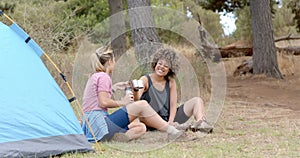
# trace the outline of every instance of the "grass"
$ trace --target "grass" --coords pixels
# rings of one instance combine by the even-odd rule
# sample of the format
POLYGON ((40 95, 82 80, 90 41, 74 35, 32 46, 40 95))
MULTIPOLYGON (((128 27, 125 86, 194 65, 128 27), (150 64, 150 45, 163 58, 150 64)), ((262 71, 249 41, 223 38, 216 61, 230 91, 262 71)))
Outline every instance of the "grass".
MULTIPOLYGON (((222 113, 217 123, 216 122, 214 133, 205 136, 194 142, 175 142, 163 145, 158 149, 147 151, 139 150, 142 152, 132 152, 131 147, 135 145, 129 141, 129 144, 112 142, 113 143, 101 143, 102 150, 104 149, 103 153, 69 154, 64 155, 61 157, 70 158, 68 157, 76 158, 87 157, 92 158, 105 157, 131 157, 135 158, 146 157, 178 158, 187 157, 203 157, 207 158, 224 157, 249 157, 253 158, 270 157, 300 157, 300 146, 299 141, 300 135, 299 130, 292 126, 293 124, 297 125, 298 120, 280 120, 274 115, 274 119, 268 119, 266 120, 254 117, 256 115, 260 115, 261 111, 260 107, 253 105, 248 106, 235 110, 233 114, 231 109, 236 108, 236 105, 228 101, 225 105, 222 113), (243 111, 252 111, 252 115, 248 115, 248 113, 243 111), (241 115, 244 119, 241 120, 237 115, 241 115), (120 150, 121 148, 131 150, 129 151, 120 150), (257 110, 254 113, 253 109, 257 110)), ((134 146, 142 150, 143 146, 134 146)), ((270 107, 268 111, 277 110, 270 107)))
MULTIPOLYGON (((217 123, 216 122, 214 133, 201 138, 197 141, 193 142, 162 144, 160 146, 156 144, 135 144, 131 142, 129 144, 115 143, 100 143, 101 147, 105 150, 101 153, 100 152, 92 153, 85 153, 67 154, 60 156, 67 158, 78 158, 87 157, 91 158, 108 157, 131 157, 135 158, 142 157, 170 157, 174 158, 181 157, 251 157, 300 157, 300 146, 299 119, 290 119, 283 117, 277 117, 280 116, 289 115, 289 111, 282 110, 278 107, 261 107, 252 103, 243 104, 238 102, 232 102, 227 99, 217 123), (157 149, 152 150, 148 150, 150 145, 152 145, 157 149), (140 152, 133 152, 132 148, 139 149, 140 152), (128 149, 130 151, 124 151, 124 149, 128 149)), ((197 74, 199 82, 205 84, 205 76, 202 75, 207 73, 207 69, 202 69, 204 66, 200 59, 192 58, 191 59, 192 49, 183 46, 177 49, 190 59, 193 66, 197 74)), ((231 74, 236 66, 244 59, 240 58, 238 59, 232 59, 225 63, 226 71, 227 74, 231 74)), ((72 67, 63 65, 63 71, 73 68, 72 67)), ((286 60, 282 60, 279 63, 288 61, 286 60)), ((295 71, 299 70, 294 66, 295 71)), ((97 146, 92 145, 94 149, 97 146)), ((70 80, 72 78, 67 76, 70 80)), ((203 96, 208 98, 210 96, 203 96)))

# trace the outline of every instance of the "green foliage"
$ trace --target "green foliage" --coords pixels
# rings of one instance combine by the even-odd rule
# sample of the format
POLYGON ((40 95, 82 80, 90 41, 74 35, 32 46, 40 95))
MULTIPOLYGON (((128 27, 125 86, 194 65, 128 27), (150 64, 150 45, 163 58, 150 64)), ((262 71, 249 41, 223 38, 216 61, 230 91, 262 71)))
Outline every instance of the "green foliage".
POLYGON ((206 10, 202 8, 202 7, 198 5, 192 0, 186 0, 184 5, 189 8, 193 15, 193 18, 197 21, 199 21, 200 20, 202 25, 214 40, 216 44, 221 44, 223 39, 222 40, 224 33, 222 27, 220 23, 220 16, 218 13, 211 11, 206 10))
POLYGON ((162 0, 164 1, 158 0, 151 0, 151 4, 152 6, 167 7, 171 9, 174 9, 184 12, 185 9, 183 8, 184 6, 185 1, 179 0, 162 0))
MULTIPOLYGON (((56 15, 62 20, 65 21, 56 31, 59 32, 66 32, 62 34, 63 36, 65 33, 70 34, 77 33, 75 32, 87 35, 85 34, 90 34, 96 29, 94 29, 99 23, 105 19, 110 15, 108 3, 106 0, 67 0, 69 1, 62 3, 63 2, 57 3, 56 2, 56 7, 58 11, 56 15)), ((69 39, 72 41, 73 39, 74 38, 69 39)))
MULTIPOLYGON (((224 12, 222 11, 228 12, 232 12, 236 10, 237 9, 241 9, 245 7, 245 6, 249 6, 249 0, 225 0, 219 1, 221 0, 193 0, 196 2, 204 8, 204 9, 211 10, 219 12, 224 12)), ((270 0, 271 12, 275 15, 274 4, 278 4, 278 0, 270 0)))
POLYGON ((91 42, 99 44, 104 45, 108 44, 110 41, 110 25, 109 20, 105 20, 100 23, 97 23, 90 34, 91 40, 91 42))
MULTIPOLYGON (((287 5, 291 3, 289 2, 294 0, 284 0, 281 7, 278 7, 278 5, 274 5, 274 11, 275 9, 273 16, 273 26, 274 34, 276 37, 286 35, 290 33, 295 33, 295 27, 293 22, 293 18, 294 16, 290 8, 289 9, 287 5)), ((234 13, 237 17, 236 23, 237 29, 233 34, 233 38, 246 41, 246 42, 251 43, 252 41, 252 34, 250 9, 249 6, 245 6, 245 7, 238 9, 235 10, 234 13)))
POLYGON ((289 4, 288 2, 288 7, 292 9, 292 13, 296 14, 295 15, 294 20, 295 21, 297 26, 298 32, 300 32, 300 5, 299 0, 290 0, 289 4))
POLYGON ((242 8, 245 6, 249 5, 248 4, 247 0, 227 0, 229 1, 224 0, 220 1, 221 0, 194 0, 197 2, 201 5, 204 9, 211 10, 219 12, 225 11, 228 12, 233 12, 235 9, 242 8))
MULTIPOLYGON (((222 39, 223 31, 222 27, 220 23, 220 19, 219 14, 216 13, 211 11, 208 11, 204 9, 200 6, 196 4, 193 0, 184 0, 186 1, 178 0, 166 0, 162 1, 155 0, 151 1, 152 5, 152 6, 163 7, 167 7, 171 9, 175 9, 176 10, 182 14, 186 14, 187 10, 187 6, 192 13, 192 14, 195 21, 199 21, 198 16, 199 15, 202 25, 207 31, 217 44, 218 43, 222 43, 222 39)), ((164 23, 163 24, 166 28, 170 28, 172 29, 177 26, 184 21, 187 21, 188 17, 186 17, 186 19, 175 18, 171 18, 168 14, 163 14, 161 12, 159 16, 155 15, 154 14, 154 19, 155 23, 159 22, 160 24, 164 23)), ((163 42, 173 43, 186 42, 184 38, 179 35, 171 31, 165 30, 158 30, 159 35, 163 42)), ((185 24, 180 24, 183 25, 188 25, 189 21, 185 24)))
MULTIPOLYGON (((253 37, 252 36, 251 19, 249 3, 249 0, 227 0, 223 1, 213 0, 193 0, 196 2, 204 8, 210 10, 212 10, 218 12, 223 12, 227 13, 230 12, 234 13, 237 17, 236 23, 237 29, 233 34, 233 38, 246 41, 250 43, 251 43, 253 37)), ((273 17, 274 17, 276 13, 275 4, 278 4, 278 0, 270 0, 271 10, 272 14, 273 12, 273 17)))
POLYGON ((96 24, 100 22, 106 18, 110 16, 108 4, 106 0, 68 0, 67 2, 62 5, 58 4, 60 5, 56 6, 61 8, 58 10, 64 10, 65 14, 62 14, 62 19, 66 19, 71 24, 78 23, 76 24, 81 24, 81 27, 86 29, 93 28, 96 24))
POLYGON ((252 42, 252 34, 251 21, 250 8, 251 7, 247 6, 242 9, 238 9, 235 13, 238 18, 237 17, 236 24, 237 28, 235 32, 233 33, 233 37, 237 39, 244 40, 250 43, 252 42))
MULTIPOLYGON (((12 1, 8 0, 4 0, 0 3, 10 6, 14 6, 16 12, 12 13, 13 9, 11 9, 10 16, 14 18, 16 22, 26 30, 31 36, 37 40, 41 46, 49 52, 63 52, 67 50, 76 43, 76 39, 85 34, 90 35, 96 43, 106 43, 109 38, 109 22, 101 22, 110 16, 109 8, 107 0, 73 0, 61 1, 55 0, 42 0, 44 1, 36 0, 18 0, 12 1)), ((211 11, 207 11, 201 8, 201 7, 191 0, 182 1, 180 0, 163 0, 165 1, 151 0, 152 6, 163 6, 171 9, 175 9, 183 14, 186 14, 186 7, 189 7, 195 18, 198 22, 196 15, 200 15, 203 25, 211 35, 212 37, 217 43, 222 41, 223 30, 219 22, 219 15, 211 11)), ((181 36, 169 30, 158 29, 158 34, 163 41, 169 43, 177 43, 186 41, 181 36)), ((154 21, 161 23, 167 28, 173 28, 183 21, 182 19, 172 18, 167 14, 160 16, 154 16, 154 21)), ((129 36, 132 34, 128 33, 126 34, 129 36)), ((123 4, 126 8, 126 3, 123 4)))
POLYGON ((282 2, 282 7, 279 8, 278 6, 276 9, 276 13, 273 19, 273 23, 274 35, 278 37, 279 36, 283 36, 289 34, 295 34, 296 32, 296 27, 293 20, 295 17, 296 16, 292 13, 292 9, 287 6, 293 1, 291 0, 286 0, 282 2))
POLYGON ((8 13, 9 12, 13 12, 16 4, 14 3, 3 1, 1 1, 0 4, 0 10, 2 10, 4 12, 8 13))
POLYGON ((23 1, 18 1, 14 10, 15 11, 7 14, 29 34, 46 52, 60 52, 64 47, 66 45, 70 44, 70 41, 67 41, 64 39, 59 40, 59 36, 65 32, 55 32, 59 25, 60 26, 63 21, 56 16, 55 13, 56 9, 53 1, 47 0, 43 1, 29 0, 25 2, 23 1))
MULTIPOLYGON (((174 10, 162 9, 158 8, 154 8, 152 12, 152 13, 156 27, 161 27, 168 28, 171 30, 167 30, 160 28, 157 29, 158 34, 160 38, 163 43, 178 43, 183 38, 182 36, 174 32, 180 31, 181 30, 177 30, 179 26, 181 26, 183 22, 187 20, 186 17, 183 16, 182 12, 176 12, 181 15, 178 15, 175 19, 173 13, 175 13, 174 10)), ((156 4, 152 4, 152 6, 162 7, 166 7, 166 5, 165 5, 157 3, 156 4)), ((168 8, 173 9, 174 6, 168 6, 168 8)))
POLYGON ((0 3, 4 6, 14 6, 10 12, 6 12, 21 26, 25 29, 25 31, 33 37, 45 51, 52 52, 64 52, 76 44, 76 39, 83 35, 89 34, 98 23, 110 16, 108 4, 106 0, 72 0, 64 1, 42 0, 44 1, 36 0, 16 0, 12 2, 8 0, 5 0, 0 3))

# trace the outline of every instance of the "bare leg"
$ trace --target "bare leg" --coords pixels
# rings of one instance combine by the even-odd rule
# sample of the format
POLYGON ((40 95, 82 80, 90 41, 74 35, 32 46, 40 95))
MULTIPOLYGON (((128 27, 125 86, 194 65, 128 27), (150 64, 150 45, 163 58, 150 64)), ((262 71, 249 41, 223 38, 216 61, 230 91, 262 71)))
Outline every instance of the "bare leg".
POLYGON ((140 121, 144 123, 148 126, 153 127, 161 131, 167 132, 168 134, 168 139, 173 140, 180 140, 180 138, 186 141, 187 140, 193 140, 194 138, 190 139, 192 138, 187 139, 185 136, 184 132, 180 131, 173 126, 170 125, 158 115, 146 101, 142 100, 140 100, 126 106, 127 112, 128 112, 128 116, 130 120, 130 122, 134 121, 137 117, 141 120, 140 121))
POLYGON ((130 121, 131 122, 137 118, 139 117, 141 121, 142 122, 146 124, 146 125, 157 129, 163 131, 167 131, 170 125, 159 116, 146 101, 142 100, 140 100, 126 106, 126 107, 130 121))
POLYGON ((203 119, 204 118, 205 118, 204 110, 204 106, 203 101, 200 97, 195 97, 191 99, 184 103, 184 109, 183 109, 185 114, 189 117, 194 116, 195 120, 198 121, 203 119))
POLYGON ((138 122, 131 122, 128 126, 129 130, 125 133, 129 138, 130 140, 135 139, 141 137, 144 133, 145 135, 146 129, 146 127, 144 123, 138 122))
POLYGON ((203 132, 210 133, 213 131, 213 126, 210 125, 207 121, 205 117, 203 101, 202 99, 198 97, 195 97, 191 99, 184 104, 184 113, 188 116, 194 116, 194 117, 196 121, 190 127, 191 130, 193 131, 197 131, 199 130, 203 132))

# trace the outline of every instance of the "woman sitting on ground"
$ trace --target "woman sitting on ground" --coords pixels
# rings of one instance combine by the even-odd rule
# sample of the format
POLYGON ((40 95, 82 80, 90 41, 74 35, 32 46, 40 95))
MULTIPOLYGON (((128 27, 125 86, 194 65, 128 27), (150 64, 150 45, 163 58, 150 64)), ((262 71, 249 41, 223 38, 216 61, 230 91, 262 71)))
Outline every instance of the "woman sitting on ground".
POLYGON ((203 101, 200 97, 194 97, 178 107, 177 106, 177 92, 175 78, 176 73, 179 68, 179 58, 175 52, 171 49, 162 48, 157 51, 153 56, 151 63, 151 68, 153 72, 140 78, 143 82, 143 88, 141 89, 134 88, 133 94, 135 100, 146 100, 157 113, 167 122, 172 125, 177 124, 178 127, 184 129, 198 130, 209 133, 212 132, 213 128, 207 121, 205 115, 203 101), (188 123, 184 124, 192 115, 196 121, 192 124, 188 123))

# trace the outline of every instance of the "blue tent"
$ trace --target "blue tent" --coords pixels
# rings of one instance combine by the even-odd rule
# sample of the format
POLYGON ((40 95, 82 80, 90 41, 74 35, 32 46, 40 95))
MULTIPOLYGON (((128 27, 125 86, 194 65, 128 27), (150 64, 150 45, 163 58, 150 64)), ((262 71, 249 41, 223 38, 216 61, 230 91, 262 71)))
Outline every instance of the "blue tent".
POLYGON ((92 151, 91 147, 83 133, 77 119, 69 102, 62 91, 53 78, 40 58, 44 51, 15 23, 8 26, 0 21, 0 157, 45 157, 63 154, 69 152, 83 152, 92 151))

